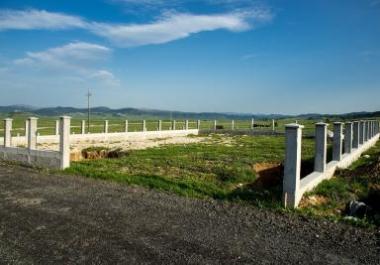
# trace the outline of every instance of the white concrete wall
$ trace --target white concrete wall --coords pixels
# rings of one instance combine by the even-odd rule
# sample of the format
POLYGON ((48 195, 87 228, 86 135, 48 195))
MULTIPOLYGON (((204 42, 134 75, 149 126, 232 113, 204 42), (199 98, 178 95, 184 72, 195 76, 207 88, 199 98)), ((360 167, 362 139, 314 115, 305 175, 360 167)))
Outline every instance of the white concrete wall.
POLYGON ((4 147, 0 146, 0 159, 8 161, 13 161, 25 164, 37 166, 42 167, 46 167, 55 169, 59 169, 61 164, 61 156, 60 152, 52 151, 46 151, 34 150, 23 148, 8 147, 4 147))

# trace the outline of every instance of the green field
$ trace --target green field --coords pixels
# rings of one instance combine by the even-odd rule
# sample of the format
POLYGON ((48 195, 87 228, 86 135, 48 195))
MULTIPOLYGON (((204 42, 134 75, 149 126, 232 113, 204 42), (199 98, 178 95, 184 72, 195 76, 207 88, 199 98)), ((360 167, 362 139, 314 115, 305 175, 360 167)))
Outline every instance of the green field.
MULTIPOLYGON (((99 133, 104 131, 104 121, 109 120, 109 132, 123 132, 125 127, 125 118, 110 116, 92 116, 90 124, 90 133, 99 133)), ((38 120, 38 133, 41 135, 51 135, 55 133, 55 121, 60 117, 40 116, 38 120)), ((25 135, 25 120, 29 117, 24 115, 13 115, 13 123, 12 136, 25 135)), ((87 130, 87 121, 85 116, 81 115, 82 116, 73 116, 71 123, 71 132, 77 134, 81 132, 81 121, 86 119, 86 132, 87 130)), ((129 131, 142 131, 142 119, 129 118, 129 131)), ((272 130, 272 120, 255 120, 255 124, 260 127, 255 127, 255 130, 272 130)), ((315 120, 299 120, 297 121, 305 126, 304 132, 305 134, 312 133, 314 129, 315 120)), ((292 119, 281 119, 276 121, 276 125, 275 130, 278 132, 283 132, 286 124, 296 122, 292 119)), ((146 126, 148 131, 158 130, 158 120, 147 116, 146 121, 146 126)), ((251 120, 235 120, 235 129, 251 129, 251 120)), ((214 120, 201 120, 201 129, 214 129, 214 120)), ((216 124, 223 126, 224 129, 231 129, 231 120, 218 120, 216 124)), ((171 128, 172 121, 168 119, 162 119, 162 130, 168 130, 171 128)), ((176 129, 183 129, 185 125, 185 120, 176 120, 176 129)), ((189 120, 189 128, 194 130, 197 126, 197 120, 189 120)), ((0 120, 9 116, 0 113, 0 120)), ((0 137, 3 137, 3 129, 0 125, 0 137)))
MULTIPOLYGON (((128 151, 123 158, 111 159, 88 160, 79 162, 73 162, 70 168, 66 172, 83 175, 88 177, 111 180, 163 190, 187 196, 198 197, 204 197, 233 200, 246 200, 255 201, 259 204, 274 204, 279 205, 280 201, 281 185, 276 185, 265 190, 251 188, 257 178, 253 168, 256 163, 269 162, 282 162, 284 158, 284 138, 264 136, 253 137, 247 136, 233 136, 211 135, 206 142, 184 145, 171 145, 143 150, 128 151)), ((305 161, 310 160, 314 152, 314 142, 309 139, 304 139, 303 146, 303 157, 305 161)))

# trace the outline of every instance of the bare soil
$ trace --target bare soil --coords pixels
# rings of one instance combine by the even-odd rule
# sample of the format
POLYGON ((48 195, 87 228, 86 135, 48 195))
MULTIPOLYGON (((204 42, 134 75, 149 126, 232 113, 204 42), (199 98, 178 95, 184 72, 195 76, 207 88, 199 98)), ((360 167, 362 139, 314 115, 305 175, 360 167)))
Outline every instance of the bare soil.
POLYGON ((306 218, 291 214, 232 203, 209 200, 198 200, 131 186, 85 178, 78 176, 70 176, 13 165, 0 163, 0 264, 380 264, 380 231, 355 227, 345 224, 306 218))

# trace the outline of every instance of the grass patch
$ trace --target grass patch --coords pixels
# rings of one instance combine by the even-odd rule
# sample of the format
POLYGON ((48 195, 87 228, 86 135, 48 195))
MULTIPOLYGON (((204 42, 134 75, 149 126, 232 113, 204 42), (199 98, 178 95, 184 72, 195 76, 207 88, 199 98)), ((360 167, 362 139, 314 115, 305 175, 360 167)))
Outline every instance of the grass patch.
POLYGON ((320 216, 329 218, 333 220, 342 220, 349 223, 362 226, 380 226, 380 202, 379 198, 380 190, 380 141, 375 146, 365 153, 346 170, 338 171, 332 179, 321 182, 313 191, 306 194, 301 204, 303 206, 300 210, 301 213, 316 216, 320 216), (347 203, 352 200, 364 201, 371 209, 363 219, 354 219, 345 217, 345 210, 347 203))
MULTIPOLYGON (((244 136, 223 136, 214 134, 210 136, 208 141, 199 143, 163 146, 142 150, 134 150, 129 152, 127 156, 115 159, 109 159, 87 160, 73 163, 67 172, 100 179, 111 180, 153 188, 191 197, 233 200, 253 201, 258 205, 276 205, 280 204, 281 187, 271 187, 266 190, 254 189, 253 185, 257 178, 252 166, 256 163, 265 162, 283 162, 285 147, 283 137, 260 136, 256 137, 244 136)), ((314 151, 314 142, 306 138, 303 143, 303 155, 305 159, 310 159, 314 151)))

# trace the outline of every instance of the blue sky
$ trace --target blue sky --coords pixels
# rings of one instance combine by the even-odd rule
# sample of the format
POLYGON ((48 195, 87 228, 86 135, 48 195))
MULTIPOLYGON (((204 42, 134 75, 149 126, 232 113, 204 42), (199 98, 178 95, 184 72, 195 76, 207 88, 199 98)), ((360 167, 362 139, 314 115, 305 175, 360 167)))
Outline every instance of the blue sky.
POLYGON ((116 108, 132 107, 189 111, 202 111, 293 114, 314 112, 325 113, 337 113, 380 110, 380 0, 320 0, 316 1, 278 0, 259 1, 241 0, 116 0, 60 1, 38 0, 30 1, 0 0, 0 105, 23 104, 38 106, 86 106, 85 95, 88 87, 93 91, 93 105, 116 108))

